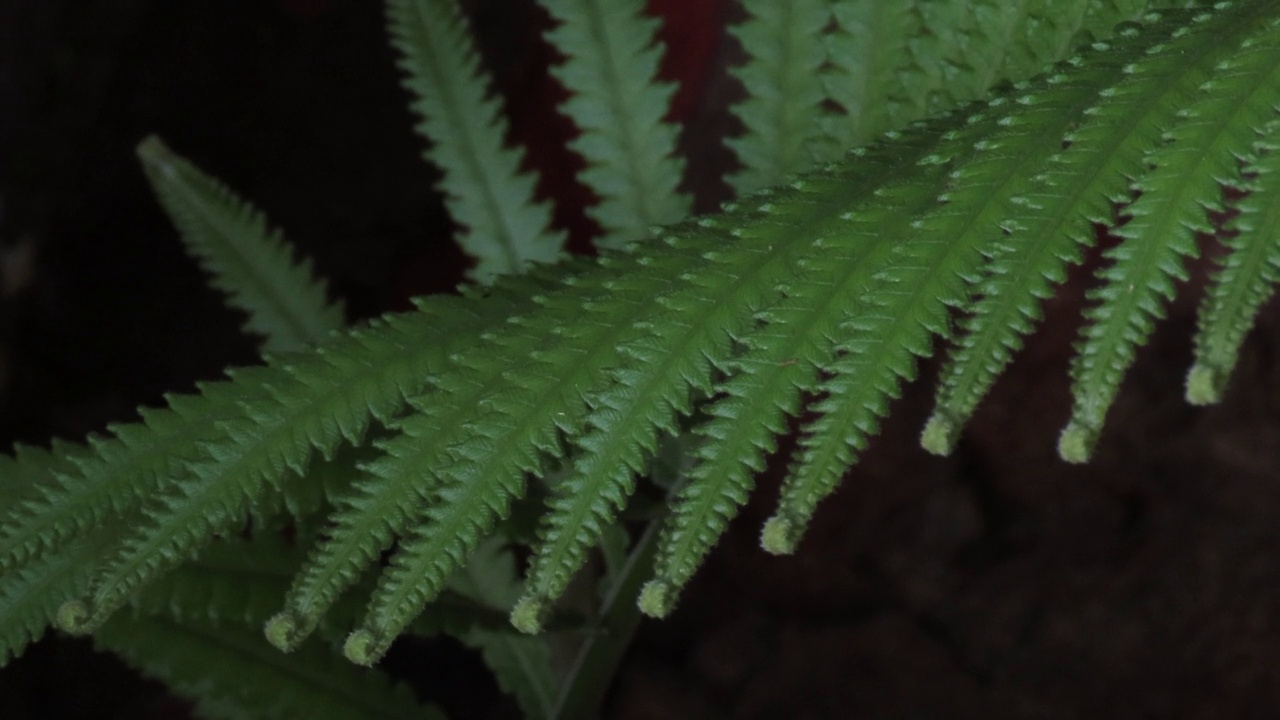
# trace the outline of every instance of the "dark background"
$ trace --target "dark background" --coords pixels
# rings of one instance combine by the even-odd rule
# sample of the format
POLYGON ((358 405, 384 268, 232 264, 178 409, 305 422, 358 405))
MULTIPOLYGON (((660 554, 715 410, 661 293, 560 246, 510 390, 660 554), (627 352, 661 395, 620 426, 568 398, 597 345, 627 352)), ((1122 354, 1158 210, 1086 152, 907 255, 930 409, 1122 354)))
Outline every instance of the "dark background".
MULTIPOLYGON (((1050 303, 1048 320, 987 401, 951 459, 933 458, 917 448, 917 434, 930 407, 932 364, 896 404, 880 439, 824 506, 795 558, 774 558, 757 549, 757 530, 773 504, 777 481, 772 472, 668 621, 645 623, 609 697, 609 718, 1271 718, 1280 706, 1280 544, 1280 318, 1270 305, 1246 346, 1225 403, 1201 410, 1180 400, 1204 262, 1127 379, 1092 464, 1077 468, 1058 461, 1053 448, 1069 409, 1066 370, 1088 276, 1082 272, 1050 303)), ((353 0, 0 0, 0 437, 5 444, 81 437, 202 379, 216 378, 226 364, 253 362, 253 346, 183 252, 141 178, 131 149, 150 131, 258 204, 316 264, 356 319, 404 306, 409 295, 452 288, 465 267, 432 186, 386 41, 379 2, 353 0)), ((543 76, 550 55, 537 39, 547 21, 526 2, 472 0, 467 6, 513 117, 513 138, 525 143, 576 249, 586 248, 585 191, 571 180, 577 164, 561 147, 571 131, 553 112, 563 93, 543 76)), ((0 673, 0 717, 185 718, 188 706, 80 642, 50 637, 0 673)), ((726 195, 717 178, 732 162, 718 139, 733 127, 723 109, 737 89, 727 77, 721 1, 652 3, 669 16, 667 75, 685 82, 674 115, 687 125, 683 144, 692 157, 689 186, 705 209, 726 195)), ((511 716, 479 661, 448 642, 403 644, 393 653, 394 669, 461 718, 511 716)))

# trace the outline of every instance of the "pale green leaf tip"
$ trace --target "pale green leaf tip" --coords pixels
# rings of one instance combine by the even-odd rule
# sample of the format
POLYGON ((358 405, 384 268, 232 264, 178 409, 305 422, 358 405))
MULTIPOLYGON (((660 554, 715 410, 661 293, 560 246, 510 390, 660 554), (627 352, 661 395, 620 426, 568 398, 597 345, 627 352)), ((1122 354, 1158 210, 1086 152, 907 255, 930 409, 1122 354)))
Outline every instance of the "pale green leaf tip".
POLYGON ((510 615, 510 623, 519 631, 528 634, 537 634, 542 631, 544 620, 547 613, 547 605, 542 598, 530 595, 525 595, 516 603, 510 615))
POLYGON ((769 519, 762 530, 761 541, 762 548, 771 554, 780 555, 792 554, 795 550, 797 545, 796 530, 793 523, 789 520, 778 515, 769 519))
POLYGON ((264 627, 264 633, 269 642, 274 646, 284 652, 290 652, 296 648, 301 639, 299 635, 299 624, 292 613, 285 611, 277 614, 268 620, 264 627))
POLYGON ((938 410, 928 420, 921 437, 921 445, 926 451, 936 455, 943 456, 949 455, 954 449, 958 427, 938 410))
POLYGON ((58 609, 55 621, 58 627, 65 632, 76 635, 86 634, 92 631, 90 620, 90 612, 86 603, 80 600, 65 601, 58 609))
POLYGON ((1060 457, 1067 462, 1080 464, 1087 462, 1090 458, 1092 450, 1097 438, 1097 432, 1076 422, 1072 421, 1062 433, 1060 437, 1058 449, 1060 457))
POLYGON ((637 605, 643 614, 654 618, 664 618, 669 614, 672 608, 671 598, 672 588, 669 582, 655 579, 647 582, 642 588, 637 605))
POLYGON ((369 667, 377 662, 382 653, 377 651, 377 639, 373 632, 366 629, 357 629, 350 634, 344 643, 343 652, 346 658, 354 664, 369 667))
POLYGON ((1186 399, 1188 403, 1201 406, 1215 404, 1220 402, 1225 378, 1225 374, 1221 373, 1216 369, 1203 364, 1197 363, 1191 369, 1188 375, 1186 385, 1186 399))

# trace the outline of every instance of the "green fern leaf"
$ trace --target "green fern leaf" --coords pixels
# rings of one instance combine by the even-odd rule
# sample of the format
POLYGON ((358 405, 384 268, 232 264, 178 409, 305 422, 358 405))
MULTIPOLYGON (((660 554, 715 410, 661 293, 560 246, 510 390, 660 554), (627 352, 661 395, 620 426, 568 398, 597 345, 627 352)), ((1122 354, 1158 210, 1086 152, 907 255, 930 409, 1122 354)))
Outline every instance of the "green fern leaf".
POLYGON ((966 282, 976 277, 983 251, 1001 234, 1000 225, 1025 187, 1021 180, 1041 166, 1056 149, 1073 121, 1084 114, 1100 83, 1120 75, 1124 58, 1132 52, 1122 51, 1109 60, 1094 63, 1092 56, 1073 60, 1070 64, 1092 68, 1090 73, 1053 72, 1032 84, 1015 86, 1012 99, 998 99, 948 140, 955 156, 946 191, 933 203, 918 197, 896 212, 917 215, 911 223, 912 243, 891 247, 876 275, 868 279, 864 291, 876 301, 858 318, 847 321, 843 329, 851 338, 840 345, 842 356, 828 369, 834 375, 819 388, 828 396, 815 407, 821 416, 810 425, 800 456, 783 487, 778 511, 766 526, 763 540, 767 550, 790 553, 816 507, 816 503, 832 491, 887 409, 887 399, 897 396, 899 380, 914 377, 914 358, 929 355, 932 335, 949 335, 947 307, 966 307, 970 297, 966 282))
POLYGON ((1094 242, 1093 224, 1110 222, 1113 203, 1127 196, 1127 180, 1142 170, 1142 151, 1157 133, 1174 84, 1187 64, 1211 65, 1222 55, 1203 47, 1198 35, 1183 33, 1181 29, 1208 22, 1207 32, 1213 32, 1233 18, 1197 13, 1167 12, 1164 21, 1149 16, 1147 29, 1124 31, 1117 40, 1117 50, 1100 52, 1091 68, 1080 73, 1114 73, 1118 65, 1123 68, 1123 78, 1112 84, 1105 75, 1094 77, 1098 87, 1106 87, 1075 129, 1065 135, 1070 147, 1048 159, 1046 170, 1033 177, 1030 190, 1013 197, 1003 227, 1007 234, 989 245, 989 261, 971 314, 962 322, 965 332, 940 377, 936 406, 922 437, 923 446, 941 455, 951 451, 959 430, 1000 373, 1040 315, 1039 304, 1052 293, 1051 285, 1064 280, 1066 264, 1080 260, 1081 248, 1094 242), (1146 56, 1126 65, 1137 52, 1146 56), (1204 55, 1198 60, 1189 60, 1198 53, 1204 55))
POLYGON ((426 445, 425 454, 406 448, 407 442, 380 444, 386 455, 364 466, 367 478, 357 486, 354 493, 340 499, 340 509, 333 517, 335 524, 299 575, 285 602, 284 609, 272 620, 267 630, 268 637, 281 649, 289 650, 306 637, 324 616, 341 591, 355 581, 364 568, 391 545, 395 536, 424 517, 427 503, 438 486, 432 483, 434 476, 428 475, 425 481, 414 472, 415 467, 436 468, 451 463, 450 448, 464 438, 465 421, 481 399, 487 395, 483 387, 476 385, 473 393, 432 393, 431 413, 417 413, 392 425, 404 437, 426 445))
POLYGON ((539 0, 559 24, 546 37, 566 59, 551 72, 573 94, 560 108, 582 132, 569 146, 586 158, 587 166, 579 177, 601 200, 587 212, 601 227, 604 233, 595 240, 598 248, 618 248, 649 235, 653 227, 678 221, 689 213, 692 201, 677 189, 683 173, 683 161, 675 156, 678 127, 663 121, 676 86, 656 81, 662 50, 656 39, 657 19, 645 17, 643 0, 539 0))
POLYGON ((406 73, 405 87, 415 95, 414 109, 423 119, 416 129, 432 144, 425 157, 443 171, 440 184, 450 216, 465 229, 456 239, 463 249, 478 261, 470 275, 480 282, 491 282, 494 275, 521 272, 530 263, 553 263, 561 257, 565 233, 550 231, 551 211, 547 204, 534 201, 534 177, 520 172, 521 153, 504 147, 507 128, 497 99, 485 96, 490 79, 480 69, 479 59, 455 0, 387 0, 387 11, 393 45, 401 54, 400 66, 406 73))
MULTIPOLYGON (((1183 75, 1180 88, 1185 95, 1175 116, 1169 118, 1164 140, 1145 157, 1150 170, 1135 181, 1134 191, 1141 194, 1123 212, 1131 220, 1115 231, 1124 240, 1106 255, 1114 263, 1100 274, 1106 283, 1089 295, 1098 304, 1085 313, 1089 320, 1072 370, 1074 402, 1071 421, 1063 432, 1059 447, 1062 458, 1079 463, 1087 459, 1125 370, 1132 362, 1136 347, 1144 341, 1163 312, 1163 303, 1174 296, 1174 280, 1186 280, 1182 258, 1196 254, 1195 232, 1213 232, 1205 209, 1221 209, 1221 181, 1235 175, 1237 158, 1249 155, 1258 130, 1277 116, 1272 103, 1280 89, 1280 21, 1250 21, 1243 40, 1217 39, 1234 51, 1215 66, 1183 75)), ((1257 16, 1246 6, 1240 17, 1257 16)))
POLYGON ((278 231, 268 231, 265 217, 220 183, 202 173, 188 161, 172 152, 154 135, 139 144, 137 151, 155 194, 178 229, 189 252, 196 256, 211 275, 212 286, 226 293, 229 304, 248 313, 245 330, 262 336, 264 351, 294 350, 317 343, 344 324, 341 304, 328 303, 323 283, 313 276, 310 260, 298 262, 278 231))
POLYGON ((743 169, 729 178, 730 184, 741 194, 781 183, 787 176, 811 168, 816 156, 814 144, 820 137, 820 128, 813 120, 820 115, 824 95, 820 70, 826 57, 822 45, 812 40, 820 36, 831 17, 823 0, 795 0, 789 3, 770 0, 745 0, 743 5, 749 16, 745 22, 732 28, 732 32, 749 55, 748 63, 732 71, 746 88, 747 97, 732 109, 745 127, 745 135, 727 141, 738 157, 743 169))
MULTIPOLYGON (((786 417, 799 411, 802 393, 816 390, 819 370, 832 362, 844 308, 855 306, 869 275, 872 259, 888 245, 894 222, 905 218, 903 193, 871 193, 872 187, 858 188, 856 178, 840 179, 849 197, 862 197, 871 210, 858 212, 843 220, 838 230, 822 237, 819 245, 827 252, 821 260, 810 258, 802 268, 802 282, 789 283, 785 299, 756 315, 765 326, 739 339, 747 351, 725 366, 733 374, 718 390, 725 397, 709 406, 710 421, 696 431, 706 439, 698 451, 699 462, 690 473, 663 533, 653 580, 643 588, 639 605, 646 614, 664 617, 672 608, 675 598, 748 495, 754 474, 763 469, 765 454, 775 449, 775 437, 786 432, 786 417), (834 241, 832 236, 857 239, 853 243, 834 241)), ((935 149, 936 128, 924 126, 891 144, 856 151, 852 156, 863 182, 886 180, 890 184, 916 169, 912 161, 935 149)), ((820 180, 834 181, 817 175, 797 183, 818 192, 820 180)), ((924 201, 932 200, 933 194, 924 190, 924 201)))
MULTIPOLYGON (((190 470, 167 483, 157 502, 146 509, 147 522, 138 527, 114 550, 87 603, 70 605, 61 616, 68 631, 89 631, 123 603, 133 589, 179 561, 217 532, 233 529, 247 510, 289 471, 304 473, 314 448, 330 458, 341 442, 357 442, 373 418, 385 422, 403 406, 405 395, 423 388, 434 363, 445 363, 448 346, 438 339, 455 337, 460 329, 485 326, 485 308, 501 317, 511 309, 510 299, 496 294, 484 302, 464 302, 446 298, 432 299, 421 312, 389 317, 382 323, 355 331, 306 355, 281 357, 276 368, 250 368, 232 373, 234 383, 214 384, 203 388, 216 410, 208 420, 214 434, 200 433, 196 458, 183 454, 190 470)), ((162 447, 159 452, 148 448, 140 458, 153 465, 168 460, 162 447)), ((508 286, 527 290, 530 281, 522 279, 508 286)), ((131 478, 110 477, 107 484, 128 483, 131 478)), ((125 425, 128 430, 146 439, 147 433, 125 425)), ((95 487, 89 497, 102 495, 95 487)))
POLYGON ((27 644, 40 638, 46 629, 55 619, 62 604, 86 591, 90 586, 102 544, 111 542, 116 536, 111 529, 100 529, 70 542, 56 554, 48 554, 0 574, 0 666, 22 653, 27 644))
POLYGON ((1236 234, 1222 240, 1229 251, 1200 309, 1199 331, 1195 340, 1195 362, 1187 379, 1187 400, 1195 404, 1210 404, 1218 401, 1235 364, 1239 349, 1261 306, 1273 294, 1275 284, 1280 278, 1280 154, 1280 123, 1273 122, 1268 127, 1236 184, 1250 193, 1234 204, 1241 214, 1230 223, 1236 234))

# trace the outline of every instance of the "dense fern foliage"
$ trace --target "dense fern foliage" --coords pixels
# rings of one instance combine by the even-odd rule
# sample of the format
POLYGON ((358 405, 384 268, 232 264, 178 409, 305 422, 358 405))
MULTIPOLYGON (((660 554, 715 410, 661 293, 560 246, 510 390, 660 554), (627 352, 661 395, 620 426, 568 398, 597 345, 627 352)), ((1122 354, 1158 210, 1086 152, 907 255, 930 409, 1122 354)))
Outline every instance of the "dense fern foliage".
MULTIPOLYGON (((122 607, 147 617, 159 591, 187 599, 213 577, 207 605, 224 613, 247 602, 217 595, 236 568, 199 573, 253 514, 266 529, 247 542, 270 546, 270 528, 291 517, 304 548, 272 567, 271 611, 238 611, 280 649, 305 653, 313 635, 342 641, 348 659, 371 666, 415 623, 453 631, 480 645, 495 667, 548 667, 546 647, 485 623, 486 608, 510 608, 514 627, 536 634, 597 547, 630 569, 614 577, 647 614, 664 616, 752 490, 753 478, 800 417, 799 443, 761 542, 768 552, 794 552, 812 515, 872 439, 889 404, 941 339, 952 342, 922 445, 944 454, 1039 317, 1041 304, 1103 229, 1120 239, 1106 254, 1072 368, 1074 407, 1059 446, 1064 460, 1087 461, 1123 376, 1206 235, 1223 235, 1228 252, 1204 302, 1188 399, 1210 403, 1222 393, 1240 343, 1280 269, 1277 152, 1280 118, 1280 7, 1268 0, 1235 0, 1192 9, 1147 10, 1145 2, 745 1, 746 21, 732 31, 748 57, 736 73, 748 95, 735 109, 745 132, 730 142, 743 165, 731 181, 744 195, 718 213, 669 224, 686 212, 672 128, 661 120, 672 89, 658 82, 654 24, 635 0, 545 0, 565 62, 555 72, 574 96, 562 109, 583 130, 574 147, 588 160, 582 178, 599 196, 600 258, 539 265, 559 256, 560 241, 509 148, 456 7, 446 0, 389 0, 391 27, 445 191, 485 285, 419 301, 418 310, 329 335, 336 311, 252 209, 152 140, 141 146, 151 182, 185 238, 219 275, 281 277, 248 287, 296 286, 283 322, 255 319, 249 327, 280 341, 261 366, 241 369, 85 444, 20 450, 0 461, 6 503, 0 535, 0 652, 9 658, 53 621, 131 656, 169 652, 119 630, 122 607), (673 456, 682 472, 654 486, 667 517, 631 551, 651 564, 622 563, 628 534, 617 523, 656 461, 673 456), (532 555, 521 583, 506 544, 528 543, 532 555), (512 513, 545 497, 533 531, 512 513), (464 619, 440 625, 459 596, 464 619)), ((243 637, 205 628, 226 618, 139 619, 148 637, 164 622, 184 622, 181 638, 215 657, 243 637)), ((512 671, 506 684, 532 716, 553 716, 559 703, 548 679, 512 671)), ((255 315, 279 304, 229 280, 223 283, 255 315)))

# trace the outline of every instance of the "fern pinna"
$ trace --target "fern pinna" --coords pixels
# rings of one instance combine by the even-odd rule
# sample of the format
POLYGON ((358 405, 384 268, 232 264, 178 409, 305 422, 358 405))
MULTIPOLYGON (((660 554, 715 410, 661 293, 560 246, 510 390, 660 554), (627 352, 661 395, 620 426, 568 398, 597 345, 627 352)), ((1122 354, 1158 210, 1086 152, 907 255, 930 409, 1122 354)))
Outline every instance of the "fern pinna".
MULTIPOLYGON (((482 595, 463 568, 508 567, 493 543, 528 541, 533 550, 523 582, 478 602, 509 605, 517 629, 537 633, 593 549, 620 531, 616 523, 665 442, 677 438, 689 466, 669 485, 661 533, 646 533, 653 560, 638 600, 645 614, 664 616, 752 489, 753 478, 797 416, 804 419, 775 513, 762 530, 768 552, 795 551, 816 508, 865 448, 891 400, 940 338, 954 342, 921 443, 944 454, 1040 315, 1040 306, 1105 226, 1121 239, 1106 255, 1072 369, 1075 404, 1059 447, 1066 461, 1086 461, 1125 371, 1160 316, 1201 234, 1223 233, 1228 253, 1203 305, 1188 398, 1209 403, 1220 395, 1243 337, 1280 268, 1275 147, 1280 129, 1280 7, 1266 0, 1237 0, 1187 9, 1146 10, 1144 3, 745 1, 746 21, 733 32, 748 56, 737 74, 749 96, 735 108, 745 132, 731 142, 743 166, 731 181, 744 195, 715 214, 673 222, 686 212, 672 127, 660 119, 672 90, 655 79, 660 49, 639 0, 545 0, 565 62, 555 73, 575 95, 561 108, 583 132, 574 146, 588 161, 581 179, 600 195, 601 256, 550 265, 562 243, 510 149, 458 9, 448 0, 390 0, 388 17, 429 146, 483 284, 419 301, 418 309, 341 332, 322 291, 245 204, 152 139, 139 148, 149 177, 185 239, 220 277, 243 277, 244 256, 295 286, 307 332, 277 333, 261 299, 231 281, 222 282, 256 318, 249 327, 279 341, 261 366, 241 369, 85 444, 18 450, 2 463, 7 504, 0 536, 0 648, 8 658, 50 624, 126 646, 112 624, 127 603, 144 615, 162 582, 176 582, 214 536, 236 536, 250 511, 268 528, 290 513, 309 549, 285 563, 272 612, 253 616, 276 647, 290 651, 342 627, 347 658, 368 666, 455 593, 482 595), (513 530, 512 511, 532 487, 547 505, 532 534, 513 530)), ((511 688, 532 715, 553 716, 559 701, 537 680, 511 688)))

